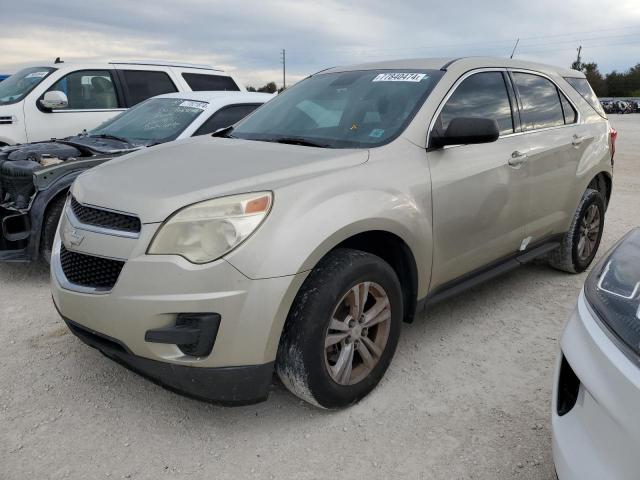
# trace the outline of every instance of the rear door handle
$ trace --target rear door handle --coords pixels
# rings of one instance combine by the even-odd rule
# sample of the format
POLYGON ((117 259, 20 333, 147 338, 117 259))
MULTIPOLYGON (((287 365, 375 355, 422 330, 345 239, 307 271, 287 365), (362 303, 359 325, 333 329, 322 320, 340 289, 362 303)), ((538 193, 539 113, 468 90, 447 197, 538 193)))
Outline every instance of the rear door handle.
POLYGON ((511 153, 511 157, 508 161, 508 164, 512 167, 519 168, 527 159, 527 152, 515 151, 511 153))
POLYGON ((572 140, 572 144, 573 146, 577 146, 581 145, 584 141, 591 139, 592 137, 573 135, 572 140))

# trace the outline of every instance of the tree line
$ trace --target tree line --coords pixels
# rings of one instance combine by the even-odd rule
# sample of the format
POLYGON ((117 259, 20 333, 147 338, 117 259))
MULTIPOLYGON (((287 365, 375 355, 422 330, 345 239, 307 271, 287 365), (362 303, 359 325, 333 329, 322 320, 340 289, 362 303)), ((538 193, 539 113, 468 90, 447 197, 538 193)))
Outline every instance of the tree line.
POLYGON ((640 62, 623 73, 615 70, 605 75, 599 71, 597 63, 583 63, 577 60, 570 67, 584 73, 592 87, 598 97, 640 97, 640 62))

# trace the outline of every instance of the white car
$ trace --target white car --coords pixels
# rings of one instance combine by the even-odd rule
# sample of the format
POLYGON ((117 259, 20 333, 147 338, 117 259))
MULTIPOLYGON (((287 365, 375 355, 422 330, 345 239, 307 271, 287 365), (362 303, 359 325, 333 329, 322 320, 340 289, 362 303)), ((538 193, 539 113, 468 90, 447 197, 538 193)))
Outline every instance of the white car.
POLYGON ((559 480, 637 480, 640 475, 640 229, 636 228, 626 235, 592 270, 579 297, 577 305, 569 320, 561 339, 561 350, 555 377, 552 420, 553 430, 553 455, 559 480))
POLYGON ((57 59, 54 64, 25 68, 0 83, 0 146, 39 141, 70 136, 84 129, 92 129, 124 110, 148 98, 166 93, 192 91, 245 91, 244 87, 231 76, 210 66, 156 62, 65 63, 57 59))

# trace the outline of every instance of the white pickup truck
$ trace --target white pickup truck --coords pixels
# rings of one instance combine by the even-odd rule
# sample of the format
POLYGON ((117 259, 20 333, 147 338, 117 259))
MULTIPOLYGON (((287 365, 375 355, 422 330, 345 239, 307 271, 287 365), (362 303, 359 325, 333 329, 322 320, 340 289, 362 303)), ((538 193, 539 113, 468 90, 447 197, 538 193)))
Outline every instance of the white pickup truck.
POLYGON ((70 136, 84 129, 92 129, 124 110, 146 99, 161 94, 190 91, 245 91, 245 87, 227 73, 209 66, 154 61, 93 63, 65 63, 57 59, 54 64, 25 68, 0 83, 0 146, 39 141, 70 136))

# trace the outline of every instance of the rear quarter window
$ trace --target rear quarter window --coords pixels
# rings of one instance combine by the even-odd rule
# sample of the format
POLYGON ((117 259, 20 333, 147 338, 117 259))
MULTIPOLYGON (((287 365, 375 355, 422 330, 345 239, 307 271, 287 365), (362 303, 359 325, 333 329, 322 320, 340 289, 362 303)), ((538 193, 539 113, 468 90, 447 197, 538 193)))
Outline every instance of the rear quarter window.
POLYGON ((565 79, 589 104, 598 114, 604 118, 606 118, 606 114, 595 93, 586 78, 579 78, 565 77, 565 79))
POLYGON ((185 73, 181 73, 184 79, 193 91, 240 91, 239 87, 231 77, 220 75, 185 73))

